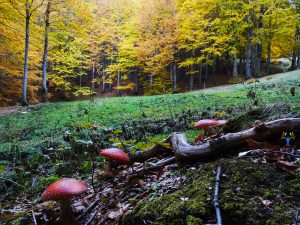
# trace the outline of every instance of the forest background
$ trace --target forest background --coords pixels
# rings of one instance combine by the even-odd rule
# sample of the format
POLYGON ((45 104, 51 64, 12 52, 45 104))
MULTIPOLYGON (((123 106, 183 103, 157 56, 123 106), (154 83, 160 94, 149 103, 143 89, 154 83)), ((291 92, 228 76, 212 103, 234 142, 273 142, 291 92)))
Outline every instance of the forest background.
POLYGON ((256 77, 278 72, 272 64, 279 64, 283 70, 296 70, 300 65, 300 46, 299 42, 300 32, 299 27, 300 1, 276 0, 104 0, 0 0, 0 107, 21 103, 25 105, 46 101, 67 100, 85 96, 142 95, 150 95, 192 90, 230 81, 233 83, 256 77), (286 61, 278 60, 285 57, 286 61))

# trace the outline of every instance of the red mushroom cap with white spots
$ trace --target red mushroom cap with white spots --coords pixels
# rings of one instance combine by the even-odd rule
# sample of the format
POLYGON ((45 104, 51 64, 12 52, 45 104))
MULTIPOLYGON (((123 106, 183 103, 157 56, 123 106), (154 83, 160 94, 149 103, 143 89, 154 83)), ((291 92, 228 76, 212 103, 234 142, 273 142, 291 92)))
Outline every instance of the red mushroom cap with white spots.
POLYGON ((129 164, 130 162, 129 156, 122 150, 117 148, 109 148, 100 151, 100 155, 101 155, 107 158, 121 162, 125 164, 129 164))
POLYGON ((62 201, 67 200, 73 197, 81 194, 85 192, 87 189, 86 185, 82 182, 72 178, 64 178, 53 183, 44 191, 41 197, 42 201, 55 201, 59 202, 62 201))
POLYGON ((218 121, 211 119, 205 119, 201 120, 195 123, 194 127, 198 129, 203 128, 215 126, 219 125, 218 121))

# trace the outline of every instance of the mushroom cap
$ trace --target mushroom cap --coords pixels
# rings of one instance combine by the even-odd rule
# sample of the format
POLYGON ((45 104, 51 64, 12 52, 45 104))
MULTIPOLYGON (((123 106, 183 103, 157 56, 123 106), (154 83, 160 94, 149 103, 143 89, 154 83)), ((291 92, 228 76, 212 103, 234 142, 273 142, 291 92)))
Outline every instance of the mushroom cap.
POLYGON ((62 179, 57 181, 53 183, 49 186, 47 188, 43 193, 41 197, 42 201, 56 201, 61 202, 65 200, 67 200, 73 197, 81 194, 85 192, 87 189, 86 185, 82 182, 72 178, 64 178, 62 179))
POLYGON ((104 149, 100 151, 100 155, 101 155, 107 158, 121 162, 125 164, 129 164, 130 162, 129 156, 122 150, 117 148, 107 148, 109 149, 104 149))
POLYGON ((224 126, 227 122, 227 120, 219 120, 216 122, 220 123, 218 125, 220 126, 224 126))
POLYGON ((195 123, 194 127, 199 129, 202 128, 214 126, 218 126, 219 125, 218 121, 211 119, 204 119, 202 120, 201 120, 195 123))

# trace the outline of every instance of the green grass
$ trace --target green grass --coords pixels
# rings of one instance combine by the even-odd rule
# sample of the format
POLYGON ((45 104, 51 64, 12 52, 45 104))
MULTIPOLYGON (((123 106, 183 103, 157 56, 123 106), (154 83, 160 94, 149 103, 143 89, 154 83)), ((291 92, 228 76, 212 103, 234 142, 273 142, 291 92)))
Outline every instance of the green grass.
POLYGON ((260 105, 264 105, 277 102, 290 104, 293 111, 300 110, 300 89, 298 86, 300 82, 300 71, 290 72, 291 73, 280 74, 261 79, 259 83, 247 85, 240 84, 234 85, 230 85, 187 93, 179 94, 144 97, 130 97, 108 98, 96 99, 92 101, 85 101, 63 102, 43 104, 33 108, 27 113, 23 113, 19 112, 11 115, 0 117, 0 151, 7 151, 12 145, 16 145, 20 148, 28 151, 35 146, 40 145, 46 141, 53 140, 60 138, 68 125, 78 122, 89 121, 103 127, 116 127, 128 120, 138 120, 146 117, 150 119, 170 118, 170 109, 175 116, 185 110, 197 111, 206 110, 223 110, 229 107, 245 107, 253 105, 253 100, 246 97, 249 90, 256 90, 260 105), (291 87, 296 87, 296 96, 291 96, 289 92, 291 87))

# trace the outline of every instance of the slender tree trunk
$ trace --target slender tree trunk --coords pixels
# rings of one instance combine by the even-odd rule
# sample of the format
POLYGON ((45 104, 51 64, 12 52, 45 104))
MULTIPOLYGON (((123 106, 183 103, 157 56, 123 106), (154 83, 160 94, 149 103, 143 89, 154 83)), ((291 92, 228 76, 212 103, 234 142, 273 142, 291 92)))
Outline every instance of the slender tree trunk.
POLYGON ((260 75, 261 71, 261 64, 262 48, 262 44, 260 43, 258 44, 257 45, 257 53, 256 70, 255 75, 258 76, 260 75))
POLYGON ((217 59, 213 58, 213 73, 212 71, 213 82, 214 86, 216 83, 216 60, 217 59))
POLYGON ((94 92, 95 88, 95 81, 94 83, 95 75, 95 69, 96 71, 95 67, 95 63, 93 62, 92 68, 91 81, 91 91, 94 92))
POLYGON ((203 66, 201 65, 199 65, 199 88, 201 88, 202 78, 202 74, 203 66))
POLYGON ((106 62, 104 58, 103 64, 102 77, 102 92, 105 92, 105 81, 106 83, 105 79, 106 80, 105 77, 106 62))
POLYGON ((149 79, 150 89, 150 93, 152 96, 153 90, 153 75, 149 75, 149 79))
POLYGON ((23 106, 27 106, 28 105, 27 96, 27 90, 28 74, 28 70, 29 52, 29 46, 30 28, 30 17, 31 17, 30 13, 30 9, 29 0, 26 0, 26 26, 25 35, 26 33, 25 40, 25 52, 24 65, 23 84, 22 104, 23 106))
MULTIPOLYGON (((249 26, 247 30, 247 41, 246 58, 246 64, 245 68, 246 72, 246 78, 249 79, 251 78, 251 63, 252 49, 253 51, 251 42, 252 36, 252 29, 250 25, 251 21, 251 16, 252 12, 250 11, 248 16, 247 17, 247 22, 249 26)), ((252 1, 248 0, 248 4, 252 3, 250 2, 252 1)))
POLYGON ((138 78, 138 74, 136 70, 135 73, 135 90, 137 95, 139 92, 139 87, 138 78))
POLYGON ((121 75, 120 71, 117 71, 117 95, 120 96, 120 92, 119 88, 121 84, 121 75))
POLYGON ((49 30, 50 22, 49 21, 51 9, 51 4, 52 4, 51 0, 49 0, 47 6, 47 8, 45 14, 45 30, 44 49, 43 55, 42 70, 42 89, 43 101, 47 101, 48 90, 47 83, 47 62, 48 50, 48 46, 49 40, 48 42, 49 30))
POLYGON ((173 67, 173 89, 174 91, 177 87, 177 67, 176 62, 174 62, 173 67))
POLYGON ((235 56, 233 60, 233 77, 237 77, 238 75, 238 67, 237 56, 235 56))
MULTIPOLYGON (((292 71, 297 69, 297 52, 296 45, 295 45, 293 50, 292 61, 291 69, 292 71)), ((296 28, 295 38, 295 42, 296 44, 299 40, 299 27, 296 28)))
POLYGON ((191 73, 189 80, 189 91, 193 91, 194 75, 192 74, 191 73))
POLYGON ((247 37, 247 41, 246 58, 246 64, 245 68, 246 72, 246 78, 249 79, 251 78, 251 56, 252 52, 251 41, 251 30, 249 27, 247 37))
POLYGON ((271 59, 271 43, 269 42, 267 46, 267 75, 271 74, 270 73, 270 69, 271 59))
POLYGON ((299 69, 300 67, 300 51, 298 48, 297 53, 298 53, 297 56, 297 69, 299 69))
MULTIPOLYGON (((109 73, 109 91, 113 90, 112 89, 112 75, 113 74, 109 73)), ((110 65, 112 65, 113 60, 111 58, 110 65)))

